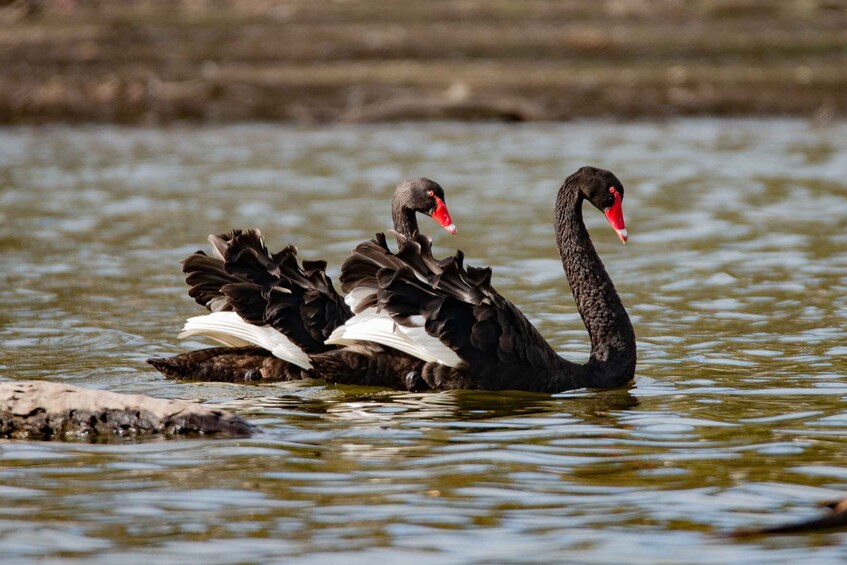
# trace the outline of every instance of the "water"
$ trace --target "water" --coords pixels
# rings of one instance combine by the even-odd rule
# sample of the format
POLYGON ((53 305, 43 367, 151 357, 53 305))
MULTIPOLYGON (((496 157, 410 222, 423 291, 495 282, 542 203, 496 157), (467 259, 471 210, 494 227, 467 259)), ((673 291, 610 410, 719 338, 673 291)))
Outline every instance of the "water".
POLYGON ((265 430, 250 440, 177 440, 105 444, 0 441, 0 560, 75 563, 374 563, 707 563, 842 562, 847 536, 836 533, 730 541, 714 535, 732 528, 817 517, 816 500, 847 494, 847 165, 847 123, 816 129, 802 121, 677 121, 624 125, 595 122, 522 126, 446 124, 306 128, 256 125, 220 128, 133 129, 60 127, 0 130, 0 258, 2 266, 0 375, 7 379, 46 379, 123 392, 200 400, 234 409, 265 430), (311 382, 251 386, 164 381, 143 359, 201 346, 174 339, 183 319, 202 312, 187 295, 178 261, 205 244, 205 235, 237 226, 261 226, 272 248, 296 242, 303 256, 328 259, 333 277, 350 247, 388 225, 391 188, 402 179, 426 174, 442 183, 460 235, 454 239, 423 218, 440 255, 460 246, 473 264, 493 264, 495 286, 524 310, 559 351, 576 361, 588 358, 588 341, 562 275, 552 236, 552 203, 561 179, 585 163, 610 168, 623 180, 630 244, 622 247, 600 213, 586 209, 588 227, 633 319, 639 343, 637 379, 629 390, 548 395, 475 392, 413 394, 311 382))

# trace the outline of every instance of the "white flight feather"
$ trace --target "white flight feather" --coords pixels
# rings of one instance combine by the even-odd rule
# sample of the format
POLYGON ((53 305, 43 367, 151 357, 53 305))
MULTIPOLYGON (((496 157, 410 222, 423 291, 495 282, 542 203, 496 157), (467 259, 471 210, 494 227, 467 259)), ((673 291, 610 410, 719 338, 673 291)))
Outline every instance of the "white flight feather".
POLYGON ((407 327, 396 324, 385 311, 377 312, 375 308, 369 308, 361 313, 356 315, 334 331, 326 342, 327 344, 352 345, 362 341, 378 343, 401 351, 428 362, 437 362, 454 368, 462 362, 461 358, 453 351, 438 339, 426 333, 424 327, 407 327))
POLYGON ((226 345, 235 347, 249 345, 255 345, 268 350, 277 357, 305 369, 312 369, 308 355, 292 342, 283 334, 277 330, 268 326, 258 326, 250 324, 242 319, 235 312, 225 311, 190 318, 185 322, 182 332, 177 336, 181 339, 194 336, 203 336, 213 339, 226 345))
POLYGON ((425 318, 421 315, 414 315, 409 317, 409 323, 416 327, 423 327, 425 324, 425 318))
POLYGON ((367 297, 377 292, 376 288, 372 288, 361 286, 353 289, 345 296, 344 301, 351 310, 355 311, 359 303, 367 297))

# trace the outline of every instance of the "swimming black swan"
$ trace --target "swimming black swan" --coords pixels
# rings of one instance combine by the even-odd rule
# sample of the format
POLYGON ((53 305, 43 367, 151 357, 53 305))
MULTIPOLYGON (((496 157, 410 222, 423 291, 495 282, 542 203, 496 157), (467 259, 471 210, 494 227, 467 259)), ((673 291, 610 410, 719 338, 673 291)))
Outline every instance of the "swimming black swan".
POLYGON ((333 332, 326 344, 349 345, 311 357, 315 371, 329 382, 371 382, 375 376, 395 373, 394 382, 380 377, 380 384, 416 390, 465 388, 496 390, 513 389, 542 392, 555 392, 584 387, 617 387, 632 380, 636 364, 636 345, 633 327, 613 284, 593 246, 582 217, 583 199, 602 211, 624 244, 627 238, 622 209, 623 185, 611 172, 585 166, 567 178, 558 193, 555 208, 556 241, 567 279, 591 341, 591 356, 585 365, 561 359, 520 311, 490 285, 491 270, 463 266, 462 252, 446 260, 433 260, 430 239, 422 235, 398 236, 399 252, 390 252, 384 233, 358 246, 342 266, 341 281, 356 315, 333 332), (418 361, 412 363, 407 356, 370 356, 361 343, 378 343, 411 355, 418 361))
MULTIPOLYGON (((182 262, 191 297, 213 313, 188 319, 180 337, 205 336, 224 343, 227 347, 208 348, 165 358, 155 358, 146 360, 167 377, 210 381, 287 380, 312 376, 309 355, 338 348, 324 343, 330 333, 353 315, 337 292, 325 272, 325 261, 297 261, 297 249, 291 245, 271 256, 258 229, 208 236, 213 248, 213 257, 199 250, 182 262)), ((430 179, 420 178, 406 181, 397 186, 392 199, 392 215, 395 231, 409 237, 415 237, 419 231, 416 212, 430 216, 450 233, 455 235, 456 229, 445 203, 443 187, 430 179)))

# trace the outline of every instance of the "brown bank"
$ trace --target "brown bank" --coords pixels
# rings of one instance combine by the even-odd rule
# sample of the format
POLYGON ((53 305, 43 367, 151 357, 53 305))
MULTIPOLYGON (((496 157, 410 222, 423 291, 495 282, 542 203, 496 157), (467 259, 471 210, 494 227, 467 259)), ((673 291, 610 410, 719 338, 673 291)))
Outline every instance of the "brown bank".
POLYGON ((451 2, 267 0, 121 0, 0 0, 0 123, 103 122, 158 124, 179 121, 276 120, 294 122, 361 122, 440 119, 563 120, 581 117, 746 116, 779 115, 806 116, 822 124, 847 112, 847 0, 689 0, 558 0, 456 0, 451 2))
POLYGON ((241 437, 251 435, 256 429, 238 416, 222 410, 186 401, 162 399, 141 395, 120 394, 101 390, 87 389, 65 384, 38 381, 0 382, 0 437, 35 439, 102 439, 131 436, 213 434, 228 437, 241 437))

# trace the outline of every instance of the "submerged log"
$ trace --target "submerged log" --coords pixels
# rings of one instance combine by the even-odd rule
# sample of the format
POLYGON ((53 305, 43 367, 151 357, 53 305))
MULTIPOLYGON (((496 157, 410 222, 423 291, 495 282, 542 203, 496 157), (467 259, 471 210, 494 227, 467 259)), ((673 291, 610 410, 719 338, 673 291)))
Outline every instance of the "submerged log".
POLYGON ((821 503, 820 506, 828 508, 831 512, 821 517, 795 522, 763 527, 744 528, 738 529, 730 533, 730 537, 741 538, 772 534, 787 534, 835 531, 847 529, 847 499, 838 499, 821 503))
POLYGON ((212 434, 234 437, 247 436, 256 431, 254 427, 238 416, 223 410, 187 401, 163 399, 134 394, 122 394, 58 383, 40 381, 0 382, 0 437, 35 439, 83 439, 131 436, 212 434))

